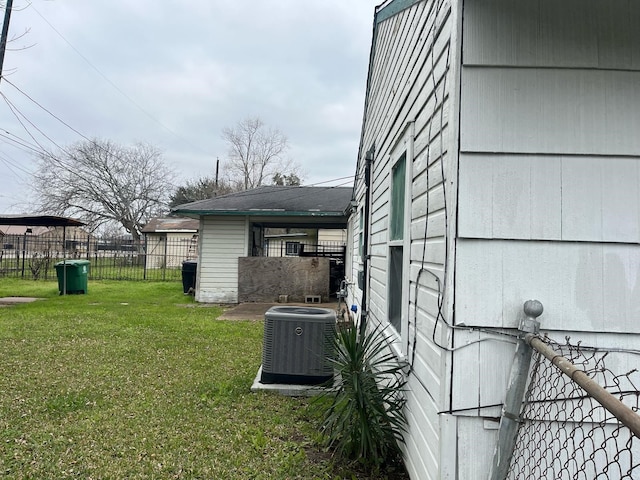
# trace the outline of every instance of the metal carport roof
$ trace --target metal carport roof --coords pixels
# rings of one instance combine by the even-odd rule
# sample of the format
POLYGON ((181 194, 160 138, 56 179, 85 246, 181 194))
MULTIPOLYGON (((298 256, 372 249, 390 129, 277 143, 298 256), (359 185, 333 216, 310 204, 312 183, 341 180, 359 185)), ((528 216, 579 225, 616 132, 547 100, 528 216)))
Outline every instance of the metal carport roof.
POLYGON ((75 219, 64 217, 45 215, 23 215, 17 214, 15 215, 12 214, 8 215, 0 215, 0 225, 40 226, 53 227, 81 226, 85 225, 85 223, 75 219))

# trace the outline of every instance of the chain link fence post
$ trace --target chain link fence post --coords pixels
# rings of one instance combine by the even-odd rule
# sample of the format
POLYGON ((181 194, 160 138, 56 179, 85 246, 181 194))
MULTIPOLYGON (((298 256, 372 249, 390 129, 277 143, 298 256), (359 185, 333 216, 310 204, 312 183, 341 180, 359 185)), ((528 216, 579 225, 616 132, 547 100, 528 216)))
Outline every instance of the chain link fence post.
POLYGON ((524 303, 525 317, 520 321, 518 329, 519 335, 517 342, 505 400, 502 411, 498 433, 498 439, 489 476, 489 480, 505 480, 510 466, 510 461, 514 450, 517 432, 520 420, 519 418, 526 387, 532 354, 532 349, 525 339, 526 334, 538 333, 540 324, 537 319, 543 312, 543 304, 536 300, 529 300, 524 303))

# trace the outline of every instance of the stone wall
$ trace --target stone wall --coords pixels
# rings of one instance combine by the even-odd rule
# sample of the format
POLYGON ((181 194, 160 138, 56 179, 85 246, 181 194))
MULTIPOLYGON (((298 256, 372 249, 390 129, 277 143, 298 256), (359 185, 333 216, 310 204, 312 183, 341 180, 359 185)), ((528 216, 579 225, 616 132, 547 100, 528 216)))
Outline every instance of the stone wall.
POLYGON ((239 303, 248 302, 278 302, 280 295, 288 295, 288 302, 304 302, 307 295, 321 296, 323 301, 327 301, 329 296, 330 276, 330 262, 328 258, 305 257, 240 257, 238 261, 238 299, 239 303))

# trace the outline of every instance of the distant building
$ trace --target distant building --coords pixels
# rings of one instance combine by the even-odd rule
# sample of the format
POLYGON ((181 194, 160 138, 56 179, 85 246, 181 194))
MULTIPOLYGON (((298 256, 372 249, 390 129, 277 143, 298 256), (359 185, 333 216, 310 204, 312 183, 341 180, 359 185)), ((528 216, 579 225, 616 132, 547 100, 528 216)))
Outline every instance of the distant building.
POLYGON ((142 230, 146 240, 146 268, 171 268, 180 267, 183 261, 197 259, 199 220, 189 218, 173 217, 166 217, 162 218, 153 218, 142 230))

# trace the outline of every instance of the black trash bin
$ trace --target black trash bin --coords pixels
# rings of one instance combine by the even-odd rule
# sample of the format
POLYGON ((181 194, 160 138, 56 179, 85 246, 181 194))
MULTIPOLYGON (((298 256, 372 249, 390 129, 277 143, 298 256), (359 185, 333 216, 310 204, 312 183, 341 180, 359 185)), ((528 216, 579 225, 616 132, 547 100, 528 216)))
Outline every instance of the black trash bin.
POLYGON ((183 293, 187 294, 190 293, 190 294, 195 293, 196 278, 197 266, 197 261, 183 261, 182 266, 182 275, 183 293))

